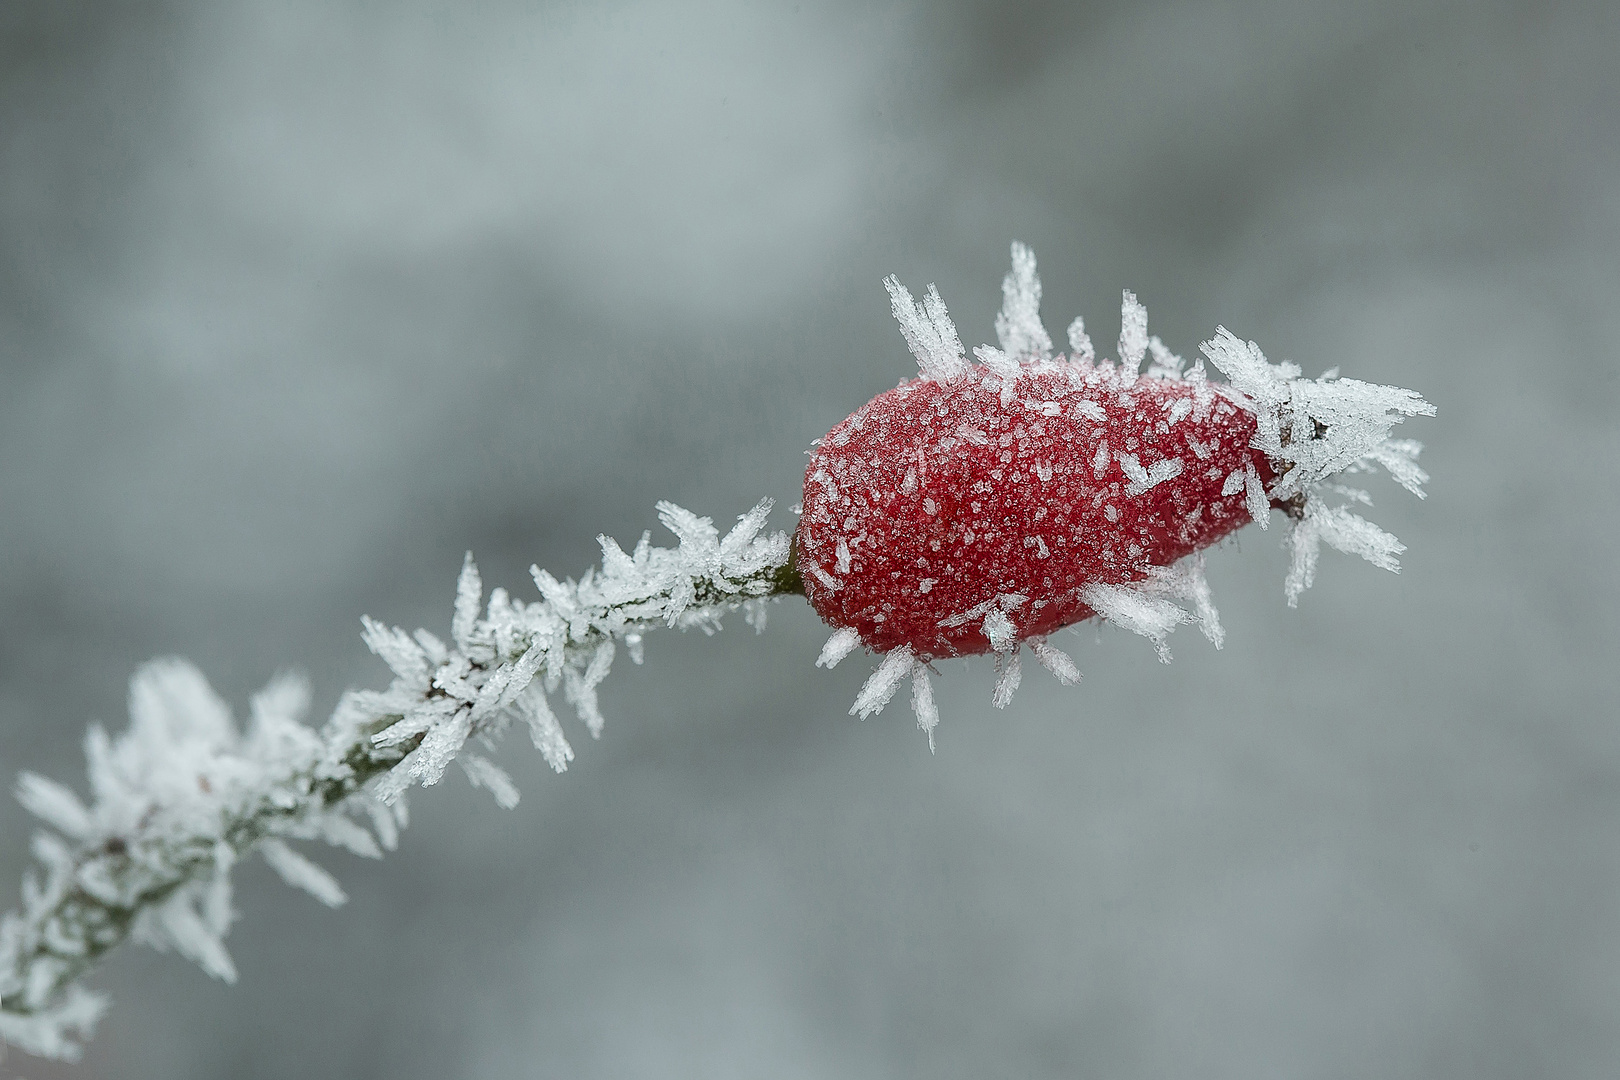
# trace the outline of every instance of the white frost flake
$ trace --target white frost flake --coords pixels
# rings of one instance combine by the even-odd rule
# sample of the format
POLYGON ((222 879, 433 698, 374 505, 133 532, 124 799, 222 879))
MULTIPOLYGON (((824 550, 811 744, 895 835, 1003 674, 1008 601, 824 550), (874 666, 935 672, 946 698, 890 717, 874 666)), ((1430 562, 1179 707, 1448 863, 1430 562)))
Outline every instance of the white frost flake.
POLYGON ((1178 476, 1183 471, 1183 462, 1178 458, 1169 458, 1163 459, 1144 469, 1135 455, 1121 453, 1116 457, 1129 482, 1125 490, 1127 495, 1132 496, 1140 495, 1158 484, 1178 476))
POLYGON ((902 646, 888 652, 879 666, 864 684, 850 710, 850 715, 857 715, 863 720, 881 711, 893 697, 898 688, 912 672, 917 661, 913 652, 908 646, 902 646))
POLYGON ((1131 291, 1125 289, 1123 293, 1121 317, 1121 330, 1118 345, 1119 357, 1126 380, 1134 378, 1139 371, 1149 346, 1147 331, 1147 311, 1131 291))
POLYGON ((1083 318, 1077 316, 1068 326, 1066 334, 1073 359, 1088 364, 1095 361, 1095 348, 1085 329, 1083 318))
POLYGON ((1021 681, 1021 664, 1019 656, 1015 651, 998 655, 999 674, 992 696, 992 705, 999 709, 1005 709, 1010 702, 1021 681))
POLYGON ((1204 354, 1227 378, 1230 389, 1257 420, 1253 444, 1277 464, 1280 475, 1269 491, 1264 491, 1256 473, 1245 478, 1250 513, 1264 528, 1271 500, 1304 506, 1288 540, 1293 559, 1284 587, 1290 606, 1312 581, 1321 542, 1394 571, 1401 546, 1394 537, 1342 507, 1329 507, 1323 498, 1330 493, 1345 495, 1332 481, 1340 473, 1385 469, 1400 485, 1421 496, 1426 475, 1415 463, 1421 444, 1391 437, 1392 427, 1411 416, 1432 416, 1436 408, 1409 389, 1338 378, 1333 371, 1316 380, 1304 379, 1297 364, 1270 364, 1257 345, 1218 327, 1216 337, 1201 346, 1204 354))
POLYGON ((894 275, 884 278, 884 284, 891 297, 893 314, 911 351, 917 360, 923 377, 935 381, 945 381, 965 373, 970 369, 957 331, 935 286, 930 284, 923 302, 919 305, 894 275))
POLYGON ((912 708, 920 729, 927 735, 931 753, 935 750, 934 732, 939 720, 939 715, 932 691, 927 666, 918 662, 912 672, 912 708))
MULTIPOLYGON (((1153 377, 1173 379, 1180 376, 1183 363, 1183 359, 1171 351, 1155 334, 1148 339, 1147 345, 1152 361, 1147 373, 1153 377)), ((1190 411, 1191 403, 1184 401, 1180 403, 1185 403, 1190 411)), ((1145 329, 1145 310, 1144 312, 1144 331, 1145 329)))
POLYGON ((1270 504, 1255 466, 1251 462, 1246 464, 1244 477, 1245 483, 1246 507, 1252 519, 1265 531, 1269 526, 1270 504))
POLYGON ((1036 271, 1036 260, 1033 252, 1028 246, 1015 241, 1011 246, 1012 269, 1002 282, 1003 305, 995 320, 995 328, 1002 350, 1015 361, 1044 361, 1051 358, 1052 342, 1040 319, 1041 284, 1036 271))
POLYGON ((816 666, 831 669, 852 652, 860 643, 859 633, 852 628, 844 627, 834 632, 825 643, 816 662, 816 666))
POLYGON ((17 781, 16 796, 25 809, 72 840, 81 840, 89 836, 94 828, 94 819, 73 791, 51 780, 31 772, 23 772, 17 781))
POLYGON ((1296 606, 1299 595, 1312 584, 1321 542, 1342 552, 1359 556, 1376 565, 1393 572, 1400 571, 1397 556, 1406 549, 1393 535, 1342 507, 1329 507, 1314 498, 1306 502, 1304 514, 1288 538, 1292 554, 1291 566, 1285 582, 1285 593, 1289 606, 1296 606))
POLYGON ((1081 592, 1082 599, 1106 621, 1150 639, 1161 661, 1168 662, 1172 659, 1165 639, 1178 625, 1196 621, 1207 638, 1219 649, 1225 638, 1205 577, 1202 554, 1195 554, 1170 567, 1150 567, 1146 578, 1123 587, 1096 583, 1086 586, 1081 592), (1191 612, 1178 604, 1178 600, 1191 603, 1191 612))
POLYGON ((463 754, 458 761, 473 786, 488 790, 503 809, 511 809, 517 806, 520 800, 520 792, 508 774, 488 759, 472 754, 463 754))
POLYGON ((1153 597, 1138 590, 1125 587, 1094 583, 1082 589, 1081 595, 1087 604, 1108 622, 1149 638, 1153 643, 1161 661, 1169 663, 1170 655, 1165 639, 1175 627, 1192 619, 1191 614, 1169 600, 1153 597))
POLYGON ((1000 610, 992 610, 985 616, 982 626, 982 631, 990 643, 993 650, 998 653, 1008 653, 1014 648, 1017 639, 1015 627, 1008 615, 1000 610))
POLYGON ((258 847, 259 854, 284 883, 307 893, 328 907, 336 908, 348 902, 346 894, 329 872, 297 852, 280 840, 272 838, 261 842, 258 847))
POLYGON ((1081 674, 1073 660, 1066 652, 1050 644, 1045 639, 1033 639, 1029 643, 1038 660, 1062 685, 1069 686, 1077 684, 1081 679, 1081 674))
POLYGON ((1016 394, 1017 381, 1021 372, 1020 364, 1016 359, 1001 350, 986 345, 977 347, 974 351, 976 357, 999 381, 999 391, 1001 404, 1004 410, 1010 405, 1016 394))

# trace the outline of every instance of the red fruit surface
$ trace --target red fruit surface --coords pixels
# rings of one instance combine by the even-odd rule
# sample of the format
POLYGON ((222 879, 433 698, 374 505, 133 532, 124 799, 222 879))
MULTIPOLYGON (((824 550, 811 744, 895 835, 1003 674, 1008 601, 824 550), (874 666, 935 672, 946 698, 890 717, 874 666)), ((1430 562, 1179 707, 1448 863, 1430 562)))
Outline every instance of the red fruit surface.
POLYGON ((1251 520, 1243 487, 1223 496, 1229 477, 1250 467, 1269 485, 1274 473, 1265 456, 1249 446, 1256 419, 1218 387, 1183 378, 1131 377, 1110 366, 1059 362, 1022 368, 1011 389, 980 365, 948 381, 915 379, 876 397, 828 433, 811 451, 797 540, 799 566, 810 602, 825 621, 855 630, 868 648, 884 651, 906 644, 924 659, 991 651, 979 619, 951 620, 986 602, 1015 593, 1006 608, 1019 639, 1042 635, 1095 614, 1079 595, 1088 584, 1126 585, 1224 537, 1251 520), (1159 481, 1142 490, 1142 472, 1159 481))

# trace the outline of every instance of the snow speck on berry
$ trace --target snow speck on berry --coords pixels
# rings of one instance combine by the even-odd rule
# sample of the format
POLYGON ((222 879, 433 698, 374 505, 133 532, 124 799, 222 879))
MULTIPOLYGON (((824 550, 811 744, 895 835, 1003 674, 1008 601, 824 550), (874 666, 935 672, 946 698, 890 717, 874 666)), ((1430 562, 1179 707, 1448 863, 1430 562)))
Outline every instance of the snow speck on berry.
POLYGON ((1027 641, 1039 662, 1066 684, 1080 678, 1072 659, 1044 639, 1059 628, 1097 616, 1149 638, 1167 661, 1166 635, 1182 622, 1196 622, 1217 647, 1223 638, 1198 553, 1252 521, 1265 528, 1273 506, 1292 518, 1288 604, 1311 582, 1322 542, 1395 571, 1402 544, 1329 497, 1366 502, 1364 494, 1329 482, 1340 474, 1382 469, 1420 497, 1426 476, 1416 464, 1419 443, 1389 438, 1392 426, 1410 415, 1432 415, 1434 408, 1412 391, 1329 377, 1307 381, 1293 364, 1270 365, 1258 348, 1221 329, 1201 350, 1227 382, 1209 382, 1201 358, 1189 368, 1147 330, 1147 312, 1129 291, 1124 294, 1117 364, 1099 360, 1080 318, 1068 326, 1071 356, 1056 356, 1039 315, 1040 285, 1031 249, 1015 242, 996 327, 1000 347, 980 346, 970 362, 938 291, 931 284, 921 304, 892 276, 884 282, 921 375, 875 398, 832 429, 811 451, 796 544, 806 594, 817 612, 837 629, 818 662, 831 666, 859 645, 887 655, 850 710, 864 717, 881 709, 910 675, 918 723, 931 735, 938 718, 925 671, 933 658, 995 652, 1000 673, 993 702, 1004 707, 1020 679, 1019 647, 1027 641))

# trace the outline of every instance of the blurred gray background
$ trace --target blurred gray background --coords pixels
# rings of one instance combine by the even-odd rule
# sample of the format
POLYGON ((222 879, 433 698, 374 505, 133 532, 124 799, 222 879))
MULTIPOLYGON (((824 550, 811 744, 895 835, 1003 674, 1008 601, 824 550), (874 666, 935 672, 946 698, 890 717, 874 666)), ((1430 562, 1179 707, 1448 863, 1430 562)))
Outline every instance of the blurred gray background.
MULTIPOLYGON (((1055 335, 1076 312, 1111 343, 1121 287, 1138 291, 1165 341, 1188 355, 1222 322, 1282 359, 1421 389, 1441 413, 1409 425, 1435 478, 1426 504, 1380 483, 1375 518, 1411 545, 1399 578, 1331 552, 1297 612, 1284 608, 1278 533, 1247 532, 1210 565, 1230 640, 1220 654, 1185 629, 1166 668, 1143 640, 1112 632, 1065 639, 1087 678, 1070 691, 1034 670, 1007 713, 989 707, 990 665, 947 665, 936 756, 901 705, 863 725, 845 713, 870 664, 811 667, 826 630, 803 604, 779 605, 767 633, 657 638, 605 685, 606 733, 557 778, 519 736, 502 753, 525 798, 505 813, 458 777, 416 797, 402 850, 379 864, 321 852, 353 897, 331 913, 251 865, 240 874, 237 987, 221 987, 178 958, 128 948, 95 981, 116 1003, 83 1063, 58 1067, 13 1055, 0 1072, 39 1078, 1610 1077, 1620 1070, 1620 724, 1615 723, 1620 295, 1620 6, 1608 3, 1008 3, 152 4, 40 2, 0 4, 0 771, 29 768, 81 783, 84 724, 122 724, 127 677, 152 655, 189 655, 236 706, 281 667, 310 673, 321 718, 343 688, 386 681, 358 637, 360 614, 444 632, 461 552, 473 548, 489 581, 532 596, 529 563, 577 575, 603 530, 631 543, 667 497, 726 521, 769 494, 788 528, 809 441, 913 369, 879 281, 938 282, 969 344, 990 339, 1010 239, 1036 246, 1055 335)), ((16 888, 31 822, 0 800, 0 891, 16 888)))

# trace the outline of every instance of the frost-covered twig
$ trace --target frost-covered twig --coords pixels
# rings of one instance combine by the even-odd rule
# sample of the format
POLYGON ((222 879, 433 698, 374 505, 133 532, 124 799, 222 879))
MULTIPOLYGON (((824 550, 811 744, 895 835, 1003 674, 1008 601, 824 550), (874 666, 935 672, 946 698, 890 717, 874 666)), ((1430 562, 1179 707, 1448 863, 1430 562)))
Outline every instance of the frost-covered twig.
POLYGON ((115 739, 93 726, 86 742, 92 800, 87 806, 70 789, 32 773, 21 776, 17 796, 53 830, 39 832, 32 847, 43 871, 24 880, 22 909, 0 917, 0 1041, 40 1056, 73 1059, 106 1005, 79 982, 104 954, 128 938, 185 955, 217 978, 233 981, 236 970, 222 942, 232 920, 230 870, 255 850, 287 881, 332 906, 345 901, 337 881, 286 843, 318 839, 371 858, 394 846, 405 817, 404 790, 437 782, 453 760, 505 807, 519 799, 514 783, 495 763, 465 748, 470 739, 489 745, 515 720, 522 720, 549 765, 561 772, 574 755, 547 697, 559 689, 595 737, 603 725, 596 694, 621 642, 639 664, 644 631, 665 626, 713 631, 727 612, 740 608, 761 629, 769 599, 800 591, 787 533, 762 531, 772 503, 766 499, 721 538, 711 521, 664 502, 659 516, 680 541, 675 549, 654 547, 646 534, 630 554, 602 536, 603 565, 572 582, 532 569, 541 599, 527 604, 496 588, 484 606, 480 579, 469 554, 459 580, 449 643, 421 629, 412 635, 366 618, 365 641, 394 671, 388 690, 347 692, 319 733, 301 723, 309 692, 301 679, 280 676, 254 698, 247 731, 239 734, 227 708, 195 668, 179 659, 149 663, 131 681, 129 729, 115 739))

